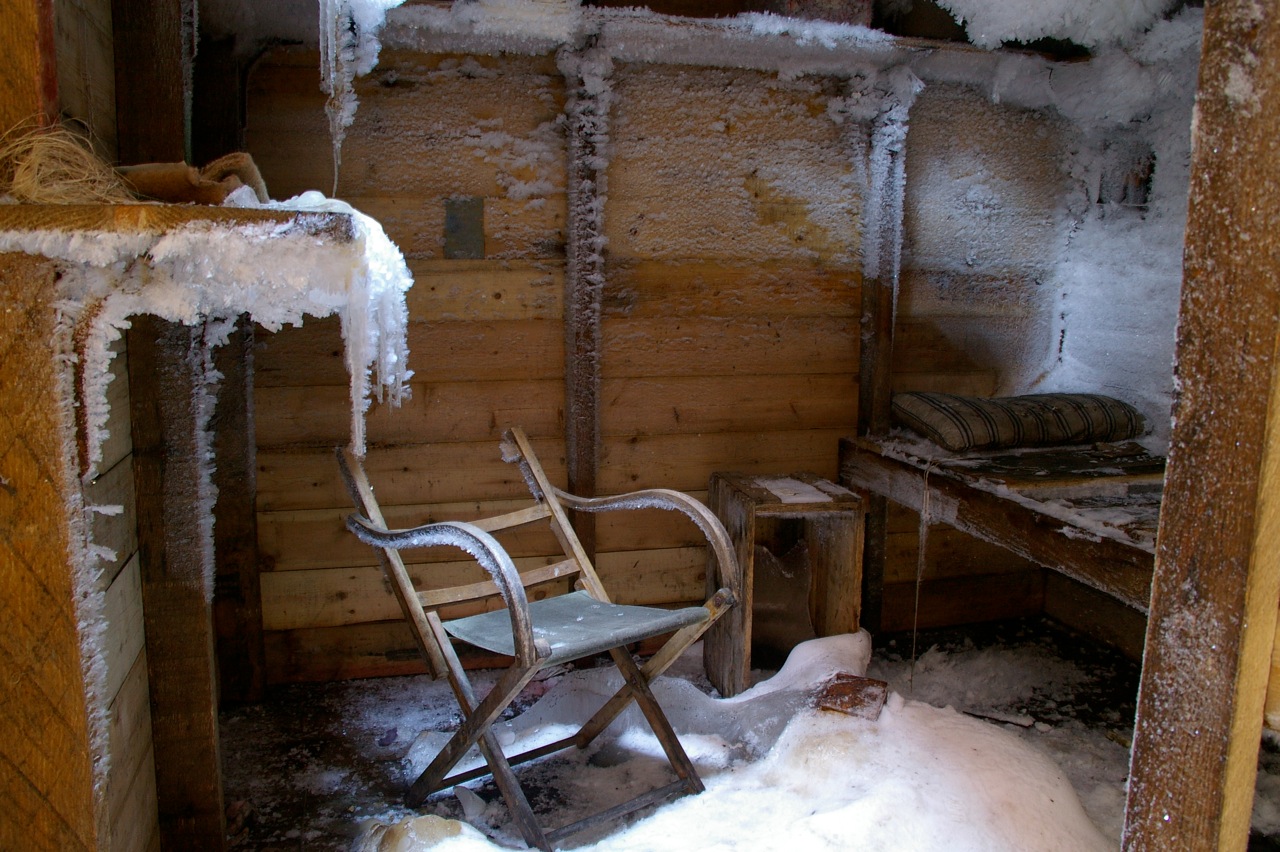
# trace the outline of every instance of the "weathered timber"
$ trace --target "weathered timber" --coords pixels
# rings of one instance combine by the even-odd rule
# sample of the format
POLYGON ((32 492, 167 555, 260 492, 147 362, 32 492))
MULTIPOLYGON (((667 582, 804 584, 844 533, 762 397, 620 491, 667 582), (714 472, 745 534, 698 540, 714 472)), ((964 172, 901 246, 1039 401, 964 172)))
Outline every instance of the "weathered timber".
POLYGON ((5 58, 0 65, 0 82, 4 95, 0 100, 0 121, 6 130, 21 122, 34 119, 44 122, 55 120, 58 112, 58 86, 54 18, 55 7, 52 0, 25 0, 10 5, 0 32, 0 47, 5 58))
POLYGON ((262 615, 256 521, 256 457, 253 376, 254 327, 247 317, 241 316, 226 343, 213 352, 213 366, 222 376, 217 388, 214 414, 209 425, 213 432, 214 469, 211 477, 218 493, 214 507, 214 556, 216 569, 213 608, 220 701, 259 701, 263 691, 262 615))
MULTIPOLYGON (((751 669, 756 550, 766 518, 797 519, 802 526, 811 568, 807 593, 812 624, 819 637, 857 631, 859 627, 864 506, 861 497, 811 474, 755 476, 732 473, 714 473, 710 479, 710 508, 722 521, 734 545, 739 573, 739 603, 708 632, 704 644, 704 659, 708 676, 723 696, 732 697, 747 688, 751 669)), ((707 588, 715 585, 718 579, 708 571, 707 588)))
POLYGON ((883 609, 880 628, 882 632, 906 631, 1036 616, 1043 611, 1045 599, 1045 575, 1043 569, 1037 569, 1009 574, 977 574, 969 576, 924 580, 917 586, 915 581, 886 583, 883 589, 883 609))
POLYGON ((195 56, 196 0, 112 0, 117 107, 116 112, 118 152, 122 164, 190 161, 189 144, 192 64, 195 56))
POLYGON ((1248 839, 1267 676, 1280 596, 1280 500, 1280 381, 1276 367, 1280 332, 1280 235, 1274 218, 1280 206, 1280 163, 1274 151, 1280 128, 1280 21, 1245 0, 1229 0, 1206 6, 1192 149, 1192 169, 1176 364, 1180 394, 1176 402, 1134 739, 1123 842, 1126 850, 1245 849, 1248 839), (1247 96, 1241 96, 1240 68, 1248 68, 1247 96))
POLYGON ((49 343, 58 339, 52 304, 56 297, 54 265, 44 260, 22 255, 0 254, 0 283, 6 295, 5 310, 0 311, 0 489, 0 600, 4 601, 6 623, 0 638, 0 789, 8 813, 0 822, 0 849, 98 849, 86 690, 83 681, 73 566, 67 563, 73 535, 69 522, 67 487, 74 481, 77 465, 61 400, 67 387, 49 343))
POLYGON ((135 317, 128 338, 132 421, 147 656, 153 711, 152 719, 161 836, 166 846, 195 850, 224 848, 225 835, 216 710, 217 706, 213 624, 205 587, 213 570, 210 534, 200 517, 207 448, 200 434, 202 418, 197 408, 206 380, 203 328, 176 325, 149 316, 135 317))
POLYGON ((1034 507, 1034 500, 1017 501, 952 478, 938 469, 927 474, 922 467, 887 457, 853 440, 842 440, 840 455, 841 481, 847 485, 878 494, 919 512, 927 498, 929 517, 1007 549, 1038 564, 1062 572, 1111 595, 1145 613, 1150 593, 1152 555, 1135 543, 1108 538, 1075 536, 1062 533, 1065 521, 1034 507))

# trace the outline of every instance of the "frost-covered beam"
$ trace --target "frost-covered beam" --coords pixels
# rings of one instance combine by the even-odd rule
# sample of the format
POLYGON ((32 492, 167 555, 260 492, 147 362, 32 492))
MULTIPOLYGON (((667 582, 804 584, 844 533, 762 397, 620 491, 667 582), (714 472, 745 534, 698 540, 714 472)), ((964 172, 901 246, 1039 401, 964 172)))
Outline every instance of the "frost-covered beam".
MULTIPOLYGON (((559 65, 566 79, 569 154, 567 191, 569 210, 565 296, 565 355, 566 459, 569 491, 582 496, 594 496, 601 449, 600 396, 601 378, 601 324, 605 269, 604 211, 607 194, 606 175, 611 95, 608 81, 613 64, 593 37, 583 49, 564 49, 559 56, 559 65)), ((579 515, 574 526, 588 553, 594 556, 595 526, 593 515, 579 515)))
POLYGON ((1248 839, 1264 705, 1280 594, 1280 227, 1280 163, 1274 149, 1280 134, 1280 20, 1249 0, 1225 0, 1205 7, 1203 48, 1193 133, 1192 170, 1176 365, 1181 391, 1175 407, 1135 732, 1123 841, 1128 850, 1245 849, 1248 839))

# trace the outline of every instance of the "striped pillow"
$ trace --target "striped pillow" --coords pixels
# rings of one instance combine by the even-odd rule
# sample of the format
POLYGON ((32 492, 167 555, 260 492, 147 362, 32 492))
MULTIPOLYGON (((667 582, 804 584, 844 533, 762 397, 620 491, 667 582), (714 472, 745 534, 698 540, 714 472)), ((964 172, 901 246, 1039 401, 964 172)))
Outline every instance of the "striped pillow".
POLYGON ((1103 395, 1054 393, 1000 398, 974 398, 941 393, 910 392, 895 394, 892 400, 892 414, 895 422, 922 434, 949 450, 959 452, 974 449, 1042 446, 1127 440, 1143 433, 1145 424, 1141 414, 1129 404, 1103 395))

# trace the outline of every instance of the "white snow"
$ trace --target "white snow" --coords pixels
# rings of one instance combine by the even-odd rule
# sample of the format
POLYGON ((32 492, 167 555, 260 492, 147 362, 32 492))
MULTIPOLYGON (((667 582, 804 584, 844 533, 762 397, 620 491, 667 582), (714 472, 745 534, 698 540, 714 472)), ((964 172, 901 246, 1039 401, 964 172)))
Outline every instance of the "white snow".
POLYGON ((1046 38, 1070 40, 1090 48, 1127 40, 1151 26, 1174 5, 1174 0, 1022 0, 1018 2, 993 2, 989 0, 939 0, 939 4, 950 11, 964 24, 970 41, 982 47, 995 48, 1008 41, 1028 42, 1046 38))
MULTIPOLYGON (((1010 729, 894 694, 876 722, 810 707, 808 694, 834 672, 865 673, 870 656, 870 637, 865 633, 815 640, 797 647, 781 671, 734 699, 715 699, 681 679, 661 678, 655 689, 707 785, 704 793, 675 800, 628 827, 600 839, 581 837, 569 840, 599 851, 700 849, 781 850, 798 849, 971 850, 975 852, 1106 849, 1113 845, 1086 813, 1066 776, 1044 752, 1010 729)), ((572 814, 611 804, 667 777, 654 760, 660 748, 633 708, 608 731, 606 743, 593 748, 566 792, 572 814)), ((499 737, 509 751, 563 736, 621 683, 611 668, 569 674, 532 708, 499 728, 499 737)), ((414 818, 406 818, 395 833, 371 825, 359 850, 494 850, 502 847, 477 831, 464 829, 432 846, 410 842, 414 818)), ((462 812, 485 833, 504 820, 501 803, 484 804, 467 795, 462 812)), ((411 749, 412 776, 447 735, 432 732, 411 749)), ((416 823, 426 835, 433 820, 416 823)), ((1027 681, 1044 672, 1025 671, 1027 681)), ((495 841, 511 839, 500 831, 495 841)))

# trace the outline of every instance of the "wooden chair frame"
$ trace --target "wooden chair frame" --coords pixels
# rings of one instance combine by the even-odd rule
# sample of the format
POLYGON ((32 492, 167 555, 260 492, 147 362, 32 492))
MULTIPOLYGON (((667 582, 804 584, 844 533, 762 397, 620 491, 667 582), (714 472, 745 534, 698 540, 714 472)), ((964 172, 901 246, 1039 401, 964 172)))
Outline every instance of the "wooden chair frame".
POLYGON ((552 486, 521 429, 506 431, 502 444, 504 460, 518 464, 536 502, 531 507, 475 522, 438 522, 401 530, 388 529, 360 460, 349 450, 338 450, 339 467, 359 513, 349 516, 347 526, 362 540, 378 550, 387 577, 433 677, 447 676, 463 715, 463 723, 409 789, 405 800, 413 808, 441 789, 491 774, 526 844, 547 851, 560 839, 682 792, 699 793, 704 787, 649 686, 738 599, 734 549, 722 524, 705 506, 687 495, 664 489, 650 489, 611 497, 589 498, 575 496, 552 486), (716 571, 720 588, 701 607, 675 611, 682 620, 669 640, 642 667, 636 664, 627 647, 631 642, 671 632, 667 610, 613 605, 569 521, 567 510, 594 512, 639 508, 678 510, 691 519, 708 539, 708 571, 716 571), (551 831, 542 830, 511 767, 567 748, 588 746, 634 700, 663 747, 678 780, 604 811, 551 831), (624 678, 624 684, 574 735, 511 757, 505 756, 490 726, 543 667, 607 651, 624 678), (616 616, 636 615, 644 635, 610 636, 596 644, 565 644, 557 651, 539 631, 540 600, 531 608, 524 587, 575 574, 584 595, 575 596, 593 608, 602 603, 616 616), (478 698, 453 647, 450 632, 479 617, 444 622, 437 613, 438 607, 491 597, 497 593, 507 605, 512 662, 485 697, 478 698), (462 548, 488 572, 492 581, 432 591, 417 591, 400 555, 400 549, 439 545, 462 548), (492 533, 546 520, 567 557, 562 561, 521 574, 492 533), (447 775, 472 746, 478 747, 488 767, 447 775))

